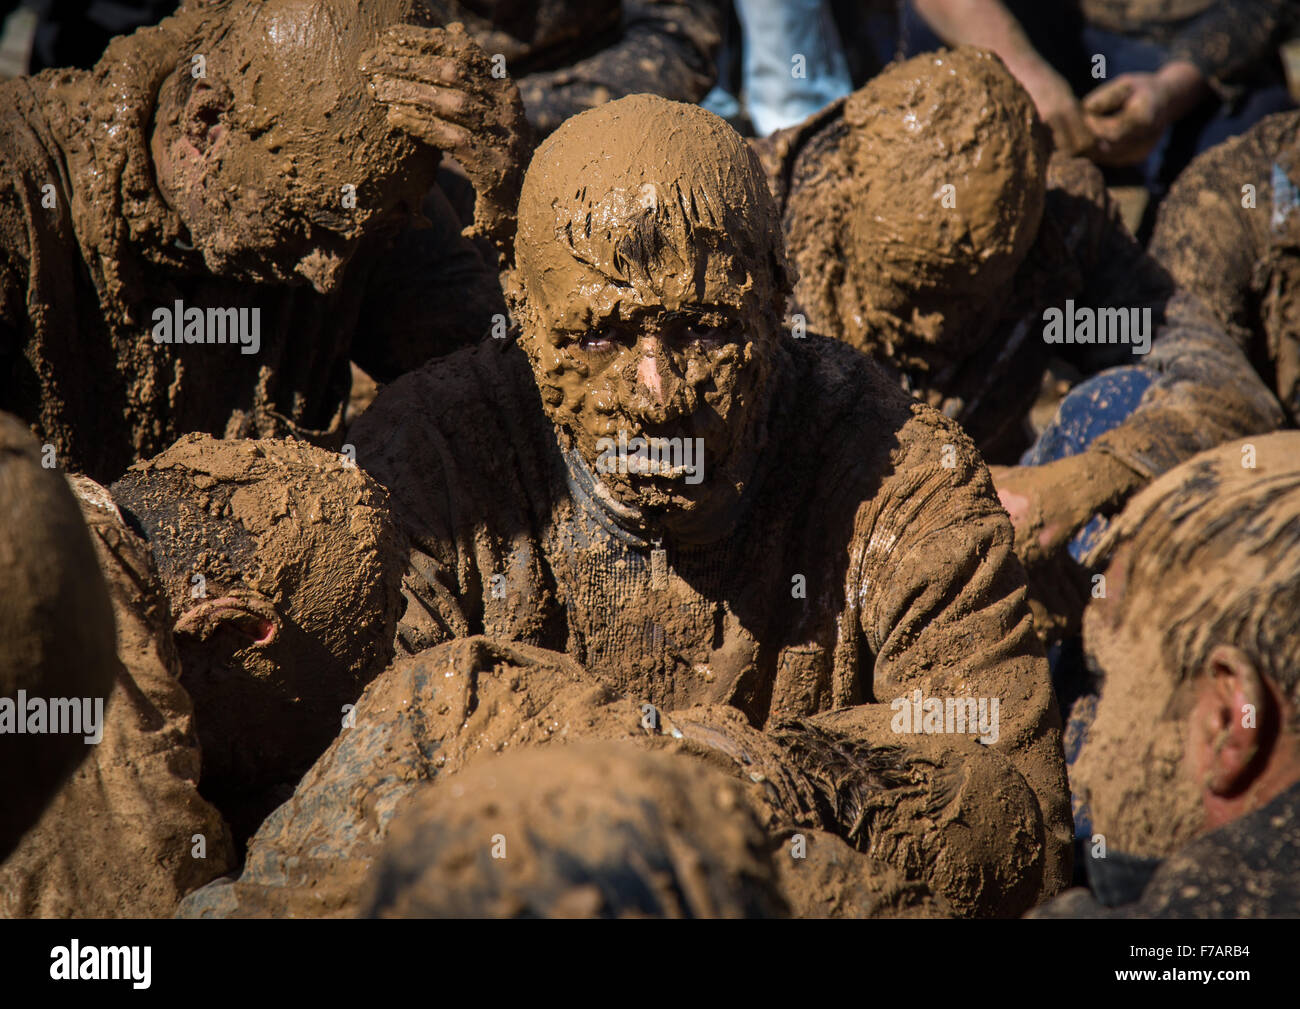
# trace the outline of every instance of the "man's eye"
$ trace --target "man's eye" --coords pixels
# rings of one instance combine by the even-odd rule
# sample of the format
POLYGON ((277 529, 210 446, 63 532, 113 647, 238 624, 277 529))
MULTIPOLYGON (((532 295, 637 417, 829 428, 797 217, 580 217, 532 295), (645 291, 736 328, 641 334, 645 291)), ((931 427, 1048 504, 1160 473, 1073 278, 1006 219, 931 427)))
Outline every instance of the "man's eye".
POLYGON ((614 347, 616 341, 608 334, 604 333, 583 334, 578 341, 578 345, 584 352, 597 354, 611 351, 614 347))
POLYGON ((713 325, 707 325, 697 324, 691 328, 691 337, 703 345, 713 346, 737 339, 739 335, 739 326, 733 322, 728 321, 713 325))

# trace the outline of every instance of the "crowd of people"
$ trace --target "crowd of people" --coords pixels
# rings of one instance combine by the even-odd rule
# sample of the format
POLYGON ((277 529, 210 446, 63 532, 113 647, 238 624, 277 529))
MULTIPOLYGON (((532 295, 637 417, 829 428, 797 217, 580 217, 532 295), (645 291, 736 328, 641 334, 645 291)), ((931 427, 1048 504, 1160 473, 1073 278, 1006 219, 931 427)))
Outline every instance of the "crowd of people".
POLYGON ((0 85, 0 624, 0 912, 8 916, 1270 917, 1300 915, 1300 122, 1286 70, 1300 15, 1286 0, 1094 0, 1057 5, 1004 0, 448 3, 413 0, 188 0, 118 7, 100 39, 53 4, 32 4, 24 71, 0 85))

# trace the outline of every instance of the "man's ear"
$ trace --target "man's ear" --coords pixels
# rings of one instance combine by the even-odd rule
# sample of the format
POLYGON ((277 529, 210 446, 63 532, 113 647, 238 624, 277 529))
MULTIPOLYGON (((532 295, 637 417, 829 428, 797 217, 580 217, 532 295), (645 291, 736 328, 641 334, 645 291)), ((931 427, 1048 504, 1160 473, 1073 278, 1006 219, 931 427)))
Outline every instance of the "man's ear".
POLYGON ((1192 715, 1192 732, 1202 750, 1199 759, 1204 771, 1203 787, 1216 796, 1232 796, 1244 790, 1251 783, 1266 728, 1276 716, 1273 701, 1254 662, 1237 647, 1217 644, 1208 656, 1198 681, 1198 696, 1192 715))
POLYGON ((210 83, 206 80, 197 80, 191 89, 183 110, 181 128, 186 138, 200 154, 205 154, 226 128, 224 117, 231 107, 232 99, 228 89, 218 83, 210 83))
POLYGON ((187 636, 203 642, 221 630, 228 630, 248 639, 248 644, 264 648, 278 637, 282 623, 278 610, 268 598, 252 590, 238 590, 229 595, 213 599, 201 599, 182 613, 173 626, 173 633, 178 637, 187 636))

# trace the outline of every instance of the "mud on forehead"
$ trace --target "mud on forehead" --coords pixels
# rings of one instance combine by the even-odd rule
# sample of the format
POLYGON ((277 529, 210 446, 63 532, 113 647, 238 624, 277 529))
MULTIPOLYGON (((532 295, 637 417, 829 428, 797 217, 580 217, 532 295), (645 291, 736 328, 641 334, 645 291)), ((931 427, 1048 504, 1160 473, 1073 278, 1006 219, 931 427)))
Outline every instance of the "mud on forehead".
POLYGON ((602 319, 642 308, 675 310, 690 304, 719 304, 739 309, 759 303, 786 286, 786 271, 777 211, 756 158, 741 138, 722 120, 698 107, 639 94, 572 117, 538 149, 527 172, 520 199, 516 257, 527 300, 546 328, 580 330, 602 319))

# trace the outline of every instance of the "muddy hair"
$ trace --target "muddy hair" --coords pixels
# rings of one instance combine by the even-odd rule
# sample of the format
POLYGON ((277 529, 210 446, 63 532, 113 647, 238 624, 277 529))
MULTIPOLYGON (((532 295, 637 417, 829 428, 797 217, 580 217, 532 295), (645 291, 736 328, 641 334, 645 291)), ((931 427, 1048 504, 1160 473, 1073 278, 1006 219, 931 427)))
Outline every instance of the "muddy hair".
MULTIPOLYGON (((787 260, 777 207, 755 153, 726 123, 702 109, 648 95, 633 95, 575 116, 540 145, 525 176, 520 200, 515 255, 527 300, 532 301, 570 263, 596 271, 618 287, 644 285, 658 293, 670 286, 697 286, 719 258, 731 258, 750 283, 768 286, 774 295, 785 297, 794 280, 787 260), (555 246, 564 250, 557 266, 555 246)), ((737 274, 736 285, 747 282, 737 274)))
POLYGON ((789 253, 798 275, 794 298, 814 329, 875 354, 883 354, 910 368, 927 369, 934 335, 877 304, 874 294, 884 286, 912 292, 922 301, 1005 287, 1029 252, 1043 216, 1051 139, 1026 92, 993 53, 969 47, 924 54, 895 65, 842 101, 838 115, 831 115, 804 144, 793 163, 782 217, 789 253), (959 211, 925 216, 943 184, 977 178, 998 178, 998 191, 972 203, 979 215, 967 216, 970 193, 963 184, 959 211))
POLYGON ((1300 538, 1300 432, 1281 432, 1228 444, 1201 455, 1164 475, 1133 499, 1090 556, 1090 563, 1112 556, 1123 546, 1131 547, 1121 562, 1125 596, 1118 621, 1162 628, 1164 662, 1179 683, 1197 677, 1216 644, 1237 646, 1285 696, 1300 701, 1300 538), (1259 468, 1243 467, 1243 447, 1254 445, 1259 468))

